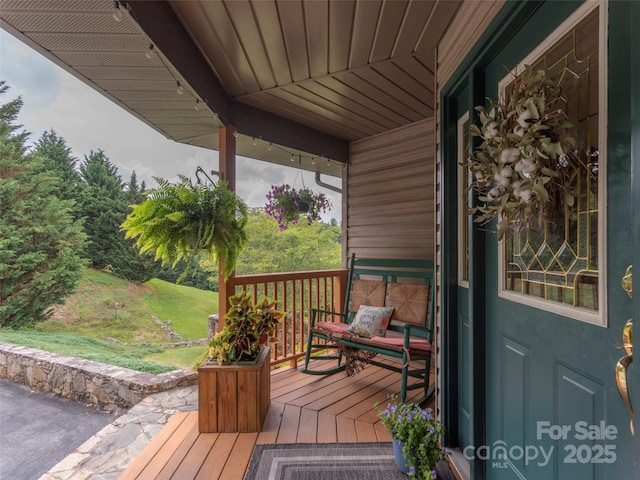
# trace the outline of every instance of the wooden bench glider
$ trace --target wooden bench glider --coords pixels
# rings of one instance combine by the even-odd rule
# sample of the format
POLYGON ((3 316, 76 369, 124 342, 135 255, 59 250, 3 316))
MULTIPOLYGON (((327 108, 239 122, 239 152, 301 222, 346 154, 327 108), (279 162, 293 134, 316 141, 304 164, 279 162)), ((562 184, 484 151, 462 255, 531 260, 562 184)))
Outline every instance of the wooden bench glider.
POLYGON ((425 260, 356 258, 353 254, 350 263, 344 312, 333 312, 311 308, 310 325, 304 365, 301 371, 308 374, 324 375, 346 370, 348 375, 355 374, 365 364, 370 364, 401 373, 400 401, 405 402, 407 390, 422 388, 424 393, 418 403, 425 403, 433 395, 434 385, 429 384, 434 323, 434 271, 433 262, 425 260), (337 363, 332 368, 320 370, 309 368, 313 359, 334 359, 337 363), (391 310, 379 307, 393 307, 390 321, 382 320, 382 324, 387 327, 386 332, 379 331, 377 321, 391 310), (398 359, 400 362, 383 363, 374 358, 379 354, 398 359), (373 317, 374 332, 367 331, 373 317), (409 385, 409 378, 419 380, 409 385), (365 325, 364 330, 357 325, 365 325), (363 308, 363 306, 380 308, 363 308))

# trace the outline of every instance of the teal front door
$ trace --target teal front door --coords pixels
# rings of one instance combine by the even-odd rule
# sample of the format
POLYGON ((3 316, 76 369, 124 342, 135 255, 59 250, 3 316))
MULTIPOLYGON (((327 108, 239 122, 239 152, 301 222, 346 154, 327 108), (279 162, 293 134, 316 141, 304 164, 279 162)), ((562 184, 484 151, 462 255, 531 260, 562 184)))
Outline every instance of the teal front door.
MULTIPOLYGON (((616 381, 616 365, 628 352, 622 347, 624 326, 639 310, 639 300, 630 296, 621 286, 629 265, 640 265, 640 195, 638 191, 640 164, 640 84, 638 59, 640 8, 636 2, 544 2, 510 29, 500 25, 504 42, 474 65, 445 100, 445 125, 454 129, 452 118, 460 113, 459 104, 465 100, 460 85, 467 82, 471 107, 501 94, 499 85, 510 83, 510 71, 523 62, 552 70, 566 91, 566 104, 577 140, 575 155, 583 163, 567 181, 575 182, 576 204, 553 221, 533 231, 520 232, 499 244, 490 224, 482 228, 445 228, 445 240, 466 236, 471 268, 468 291, 457 281, 453 307, 444 305, 444 315, 452 315, 445 323, 457 338, 444 343, 451 349, 466 350, 449 356, 456 368, 455 385, 444 385, 446 419, 455 431, 449 435, 450 446, 458 446, 470 463, 473 479, 640 479, 640 426, 633 436, 630 407, 640 411, 640 364, 626 361, 628 403, 621 398, 616 381), (456 402, 446 404, 448 390, 456 402), (464 337, 468 326, 471 338, 464 337)), ((444 261, 443 275, 459 280, 460 270, 444 261)), ((445 254, 444 259, 462 259, 459 242, 448 242, 446 249, 456 249, 456 255, 445 254)), ((445 179, 445 185, 452 190, 454 182, 445 179)), ((444 166, 444 176, 455 169, 444 166)))

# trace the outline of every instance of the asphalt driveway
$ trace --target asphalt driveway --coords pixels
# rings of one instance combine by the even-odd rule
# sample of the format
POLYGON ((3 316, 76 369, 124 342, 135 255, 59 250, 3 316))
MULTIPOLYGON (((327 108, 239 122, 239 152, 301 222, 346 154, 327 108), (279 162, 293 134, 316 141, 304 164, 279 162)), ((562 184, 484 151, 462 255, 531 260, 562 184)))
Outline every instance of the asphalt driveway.
POLYGON ((86 407, 75 401, 61 398, 49 393, 34 390, 5 378, 0 378, 0 480, 36 480, 105 426, 115 420, 116 416, 91 407, 86 407))

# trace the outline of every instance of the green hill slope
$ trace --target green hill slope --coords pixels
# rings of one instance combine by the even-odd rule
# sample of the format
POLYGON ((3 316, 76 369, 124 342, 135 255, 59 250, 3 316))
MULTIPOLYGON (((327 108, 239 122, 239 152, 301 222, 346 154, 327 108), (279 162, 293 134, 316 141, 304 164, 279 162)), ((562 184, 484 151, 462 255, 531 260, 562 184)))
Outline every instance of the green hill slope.
POLYGON ((195 340, 207 337, 207 316, 217 312, 217 293, 176 285, 156 279, 142 285, 133 284, 103 272, 86 269, 74 293, 66 299, 64 304, 55 307, 51 318, 30 328, 18 331, 0 330, 0 340, 64 354, 72 355, 130 368, 157 373, 193 364, 204 347, 194 347, 187 350, 171 348, 163 352, 160 345, 183 339, 195 340), (152 353, 156 361, 166 365, 162 367, 156 363, 145 364, 142 359, 152 353), (167 326, 180 336, 172 336, 167 326))

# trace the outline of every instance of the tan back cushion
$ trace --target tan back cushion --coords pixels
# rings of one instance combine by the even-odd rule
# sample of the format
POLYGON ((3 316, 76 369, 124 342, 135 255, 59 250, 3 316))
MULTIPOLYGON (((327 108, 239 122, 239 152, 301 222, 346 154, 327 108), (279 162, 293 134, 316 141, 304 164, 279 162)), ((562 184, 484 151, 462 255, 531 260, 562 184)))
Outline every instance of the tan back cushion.
POLYGON ((374 306, 379 307, 385 306, 386 287, 386 283, 378 281, 364 280, 355 280, 352 285, 349 303, 349 311, 356 312, 360 305, 374 306))
POLYGON ((389 286, 389 297, 387 303, 388 306, 394 306, 394 311, 391 320, 396 320, 417 325, 425 326, 427 318, 429 296, 430 292, 430 286, 426 285, 420 285, 392 283, 389 286))

